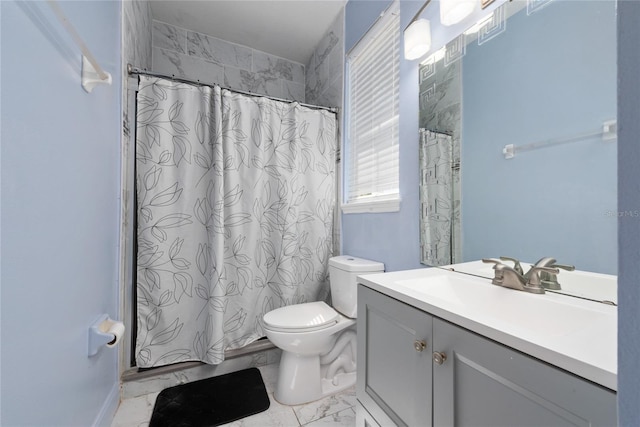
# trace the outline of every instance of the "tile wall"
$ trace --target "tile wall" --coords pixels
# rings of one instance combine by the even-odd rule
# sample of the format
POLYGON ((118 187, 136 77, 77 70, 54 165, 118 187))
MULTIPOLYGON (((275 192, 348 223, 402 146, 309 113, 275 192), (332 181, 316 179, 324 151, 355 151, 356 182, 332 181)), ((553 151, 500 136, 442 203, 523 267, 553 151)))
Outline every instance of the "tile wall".
MULTIPOLYGON (((121 207, 119 281, 122 285, 120 291, 120 318, 124 319, 127 326, 123 342, 130 343, 133 327, 129 327, 135 322, 132 313, 133 276, 134 264, 134 201, 135 197, 134 184, 134 164, 135 160, 134 141, 135 130, 130 128, 135 126, 135 93, 137 89, 137 78, 128 76, 127 69, 128 64, 144 69, 150 69, 152 64, 152 18, 150 2, 137 0, 121 2, 122 48, 122 114, 121 159, 121 207)), ((120 368, 121 372, 129 367, 131 350, 130 346, 126 346, 125 350, 121 353, 120 368)))
POLYGON ((152 69, 157 72, 219 85, 233 89, 266 95, 278 98, 294 100, 305 103, 305 66, 264 52, 158 21, 153 21, 153 42, 152 69))
MULTIPOLYGON (((307 103, 321 106, 343 108, 344 52, 344 8, 335 19, 315 49, 306 66, 305 93, 307 103)), ((333 239, 334 243, 333 255, 340 255, 340 247, 341 231, 340 227, 341 179, 341 175, 336 182, 337 206, 335 210, 334 231, 333 239)), ((336 169, 337 173, 341 173, 340 156, 340 143, 338 142, 337 162, 336 169)), ((339 114, 339 133, 342 128, 342 115, 339 114)))
POLYGON ((343 98, 344 43, 344 9, 336 18, 315 50, 306 66, 306 103, 330 107, 341 107, 343 98))

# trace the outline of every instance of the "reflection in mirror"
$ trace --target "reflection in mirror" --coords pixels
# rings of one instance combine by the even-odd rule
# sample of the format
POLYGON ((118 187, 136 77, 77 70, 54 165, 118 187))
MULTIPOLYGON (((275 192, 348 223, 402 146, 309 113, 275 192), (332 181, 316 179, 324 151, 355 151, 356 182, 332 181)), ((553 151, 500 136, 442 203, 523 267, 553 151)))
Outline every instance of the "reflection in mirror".
MULTIPOLYGON (((453 264, 460 260, 460 199, 459 195, 460 181, 459 139, 454 142, 453 132, 432 131, 420 128, 420 146, 419 160, 421 174, 420 181, 420 204, 422 208, 420 229, 422 262, 428 265, 437 266, 453 264)), ((435 125, 432 129, 438 129, 435 125)))
POLYGON ((555 257, 558 263, 575 265, 578 270, 610 274, 617 274, 616 148, 614 126, 603 132, 603 124, 616 119, 616 32, 615 1, 530 1, 530 6, 518 0, 502 4, 490 18, 474 26, 425 60, 420 67, 420 177, 422 263, 434 266, 508 255, 531 264, 545 256, 555 257), (502 151, 510 145, 516 155, 507 159, 502 151))

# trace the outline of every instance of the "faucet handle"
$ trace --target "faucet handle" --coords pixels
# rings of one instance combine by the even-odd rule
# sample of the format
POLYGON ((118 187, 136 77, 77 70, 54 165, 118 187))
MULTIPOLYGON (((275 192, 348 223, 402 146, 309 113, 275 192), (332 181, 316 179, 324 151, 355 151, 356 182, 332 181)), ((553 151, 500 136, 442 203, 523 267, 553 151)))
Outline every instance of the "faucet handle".
MULTIPOLYGON (((494 264, 497 266, 498 265, 502 265, 502 262, 498 260, 487 258, 483 258, 482 261, 483 263, 494 264)), ((495 266, 494 267, 495 269, 495 266)))
POLYGON ((514 270, 516 270, 519 274, 523 275, 524 273, 523 269, 518 259, 504 256, 500 256, 500 260, 505 261, 510 261, 514 263, 514 270))
POLYGON ((527 280, 532 276, 534 272, 533 268, 536 267, 548 267, 556 263, 556 259, 551 257, 544 257, 540 259, 525 273, 527 274, 524 275, 527 280))
MULTIPOLYGON (((542 285, 544 288, 552 290, 561 290, 561 286, 557 279, 557 275, 553 273, 541 272, 539 277, 542 285)), ((574 271, 576 266, 558 264, 554 264, 549 267, 561 269, 569 271, 574 271)))
POLYGON ((556 259, 552 257, 543 257, 534 264, 537 267, 548 267, 556 263, 556 259))
POLYGON ((573 271, 575 270, 575 266, 571 265, 554 264, 549 267, 561 269, 568 271, 573 271))
POLYGON ((550 267, 539 267, 533 266, 529 272, 530 276, 525 286, 530 292, 539 293, 544 293, 544 288, 541 283, 540 274, 542 272, 555 274, 559 274, 559 269, 550 267))

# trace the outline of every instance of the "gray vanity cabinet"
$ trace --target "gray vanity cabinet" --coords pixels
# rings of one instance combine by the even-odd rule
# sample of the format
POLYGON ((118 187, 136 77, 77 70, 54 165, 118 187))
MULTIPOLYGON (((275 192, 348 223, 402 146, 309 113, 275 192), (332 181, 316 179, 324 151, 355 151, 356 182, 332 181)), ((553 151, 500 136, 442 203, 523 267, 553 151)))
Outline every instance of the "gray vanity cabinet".
POLYGON ((616 426, 616 393, 599 386, 438 318, 433 319, 433 333, 434 351, 445 353, 446 359, 441 365, 433 364, 434 405, 433 424, 437 426, 566 426, 616 426))
POLYGON ((371 418, 381 426, 492 426, 616 426, 616 393, 429 314, 364 286, 358 286, 358 350, 357 397, 366 412, 365 421, 357 426, 376 425, 371 418), (426 348, 419 352, 414 343, 421 340, 426 340, 426 348))
MULTIPOLYGON (((357 396, 363 406, 380 426, 423 426, 431 423, 432 382, 431 343, 432 317, 419 310, 360 285, 358 289, 357 360, 357 396)), ((374 424, 368 421, 362 423, 361 427, 374 424)))

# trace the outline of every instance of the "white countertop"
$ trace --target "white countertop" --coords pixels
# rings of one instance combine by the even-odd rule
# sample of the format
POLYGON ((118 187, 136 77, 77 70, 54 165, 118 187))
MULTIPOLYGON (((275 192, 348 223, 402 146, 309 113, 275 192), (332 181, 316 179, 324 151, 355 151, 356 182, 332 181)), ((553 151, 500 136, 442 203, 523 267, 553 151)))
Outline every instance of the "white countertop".
POLYGON ((493 285, 491 280, 433 268, 412 270, 359 276, 358 282, 368 287, 450 322, 613 390, 617 390, 617 307, 549 292, 542 295, 537 295, 493 285))
MULTIPOLYGON (((561 289, 552 292, 585 298, 600 301, 610 301, 617 304, 617 276, 608 274, 597 273, 578 270, 568 271, 561 269, 556 279, 561 283, 561 289)), ((438 267, 443 269, 492 279, 494 275, 493 265, 479 260, 438 267)), ((522 262, 522 266, 526 272, 532 267, 532 263, 522 262)))

